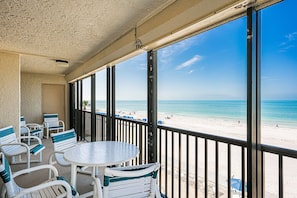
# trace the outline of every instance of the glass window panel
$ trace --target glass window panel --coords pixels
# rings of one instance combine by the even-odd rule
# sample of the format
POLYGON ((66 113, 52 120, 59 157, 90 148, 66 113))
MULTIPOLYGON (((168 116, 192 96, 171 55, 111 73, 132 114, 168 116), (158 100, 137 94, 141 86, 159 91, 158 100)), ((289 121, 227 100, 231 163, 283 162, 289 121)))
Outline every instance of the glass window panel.
POLYGON ((132 119, 143 119, 147 117, 147 55, 148 54, 144 53, 137 56, 116 65, 116 113, 122 116, 128 116, 132 119))
POLYGON ((91 109, 91 105, 90 107, 91 101, 91 78, 89 77, 82 80, 83 89, 82 87, 83 95, 82 104, 83 110, 90 111, 91 109))
POLYGON ((296 133, 297 125, 297 78, 297 21, 292 19, 297 19, 297 13, 295 9, 297 5, 296 1, 292 0, 287 0, 263 10, 261 14, 262 18, 262 35, 261 42, 262 40, 261 63, 261 121, 262 143, 294 149, 297 149, 297 137, 296 133))
MULTIPOLYGON (((261 74, 261 143, 296 150, 297 148, 297 86, 296 88, 297 80, 297 20, 296 22, 297 14, 296 9, 297 1, 293 0, 286 0, 262 10, 261 13, 261 74)), ((264 193, 265 197, 278 197, 279 190, 278 183, 279 160, 277 155, 265 153, 265 158, 264 193)), ((283 197, 297 197, 296 186, 296 159, 283 157, 283 197)))
POLYGON ((106 96, 107 98, 106 83, 107 79, 106 78, 106 69, 105 69, 96 73, 96 112, 101 112, 106 113, 106 96))
POLYGON ((246 17, 243 17, 177 43, 164 48, 158 51, 158 119, 163 121, 164 125, 173 126, 179 128, 214 134, 242 139, 246 139, 246 17))

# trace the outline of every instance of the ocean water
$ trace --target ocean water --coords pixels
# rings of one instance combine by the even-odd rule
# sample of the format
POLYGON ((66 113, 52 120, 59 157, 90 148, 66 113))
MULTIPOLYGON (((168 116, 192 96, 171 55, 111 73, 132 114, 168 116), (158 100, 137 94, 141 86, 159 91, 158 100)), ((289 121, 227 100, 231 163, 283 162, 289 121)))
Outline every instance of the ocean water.
MULTIPOLYGON (((158 112, 169 115, 175 115, 197 117, 227 119, 246 121, 246 101, 240 100, 159 100, 158 103, 158 112)), ((261 120, 263 124, 275 124, 289 126, 293 127, 297 127, 297 100, 269 100, 261 102, 261 120)), ((146 101, 116 101, 116 111, 129 112, 146 112, 147 108, 146 101)), ((96 108, 104 111, 105 107, 105 101, 97 101, 96 108)))

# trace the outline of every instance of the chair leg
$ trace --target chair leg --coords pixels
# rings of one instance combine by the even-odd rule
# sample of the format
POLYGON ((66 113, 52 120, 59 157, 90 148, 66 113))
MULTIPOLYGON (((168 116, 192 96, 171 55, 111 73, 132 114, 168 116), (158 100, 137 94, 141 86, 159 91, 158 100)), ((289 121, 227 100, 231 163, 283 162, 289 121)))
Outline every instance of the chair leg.
POLYGON ((28 145, 30 145, 30 139, 31 141, 30 135, 31 135, 29 131, 28 135, 29 139, 28 137, 28 145))
POLYGON ((49 130, 50 129, 46 128, 46 139, 50 138, 49 137, 49 130))
POLYGON ((1 197, 6 197, 6 193, 7 191, 5 187, 3 186, 2 185, 1 193, 1 197))
POLYGON ((12 156, 11 158, 12 162, 11 160, 12 164, 16 164, 22 162, 22 158, 20 153, 19 155, 12 156), (17 158, 17 159, 16 160, 16 158, 17 158))
POLYGON ((39 154, 39 162, 42 162, 42 150, 39 154))
POLYGON ((93 167, 92 170, 92 175, 90 176, 95 177, 99 174, 98 173, 96 170, 97 167, 93 167), (97 174, 97 175, 96 176, 96 174, 97 174))
MULTIPOLYGON (((49 162, 50 165, 54 165, 53 160, 52 162, 52 157, 50 157, 49 162)), ((49 178, 48 176, 49 180, 52 176, 52 172, 50 168, 49 171, 49 178)))
POLYGON ((28 149, 27 154, 27 168, 30 168, 30 151, 28 149))

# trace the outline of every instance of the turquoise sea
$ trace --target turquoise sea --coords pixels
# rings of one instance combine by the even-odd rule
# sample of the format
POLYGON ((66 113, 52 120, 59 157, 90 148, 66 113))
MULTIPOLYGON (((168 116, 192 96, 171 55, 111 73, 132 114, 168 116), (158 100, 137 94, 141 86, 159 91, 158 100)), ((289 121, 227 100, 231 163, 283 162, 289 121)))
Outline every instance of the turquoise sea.
MULTIPOLYGON (((175 115, 197 117, 212 118, 231 119, 245 121, 246 119, 246 101, 240 100, 159 100, 158 103, 158 112, 170 115, 175 115)), ((261 119, 263 124, 275 124, 289 126, 293 127, 297 127, 297 100, 269 100, 261 102, 261 119)), ((146 112, 147 105, 145 100, 139 101, 116 101, 116 111, 129 112, 146 112)), ((105 109, 105 101, 97 101, 96 109, 105 109)))

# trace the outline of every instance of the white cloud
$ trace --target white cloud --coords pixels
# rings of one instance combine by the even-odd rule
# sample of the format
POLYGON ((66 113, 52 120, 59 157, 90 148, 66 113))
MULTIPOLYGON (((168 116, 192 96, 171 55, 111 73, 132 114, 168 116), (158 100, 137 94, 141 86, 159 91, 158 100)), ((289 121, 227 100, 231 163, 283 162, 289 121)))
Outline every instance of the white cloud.
POLYGON ((296 40, 297 36, 297 32, 294 32, 286 35, 285 36, 286 40, 284 41, 280 44, 281 48, 280 51, 282 52, 286 52, 288 49, 293 48, 296 46, 293 44, 292 43, 296 40))
POLYGON ((178 70, 188 67, 201 60, 202 58, 203 57, 199 55, 195 55, 194 57, 185 62, 181 64, 176 67, 176 70, 178 70))
POLYGON ((205 37, 199 36, 200 37, 195 36, 181 41, 179 42, 166 47, 161 50, 161 58, 167 58, 172 56, 176 54, 179 54, 187 50, 193 46, 194 45, 199 45, 204 38, 205 37))
POLYGON ((174 55, 174 54, 182 52, 188 49, 189 49, 192 44, 193 43, 186 41, 188 40, 185 40, 167 47, 162 50, 161 51, 161 58, 166 58, 174 55))
POLYGON ((296 39, 297 35, 297 32, 294 32, 285 36, 288 40, 288 41, 292 41, 296 39))
POLYGON ((142 63, 138 65, 137 69, 140 70, 146 70, 147 68, 147 67, 146 63, 142 63))

